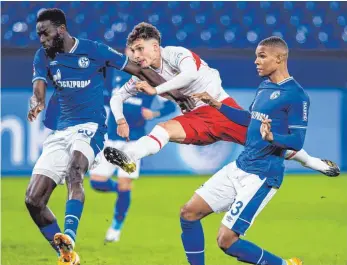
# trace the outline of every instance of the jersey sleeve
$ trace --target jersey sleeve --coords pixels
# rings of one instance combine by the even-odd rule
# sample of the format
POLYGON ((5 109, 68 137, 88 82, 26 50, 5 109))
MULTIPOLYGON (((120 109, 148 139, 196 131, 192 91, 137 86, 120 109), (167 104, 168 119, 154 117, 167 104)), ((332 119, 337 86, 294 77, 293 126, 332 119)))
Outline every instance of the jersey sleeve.
POLYGON ((165 60, 173 67, 177 69, 179 73, 174 77, 170 80, 156 87, 157 94, 161 94, 177 89, 187 86, 193 82, 198 78, 198 71, 201 62, 197 65, 192 52, 182 47, 167 47, 162 50, 162 54, 165 60))
POLYGON ((123 109, 123 102, 129 98, 136 95, 137 94, 137 90, 135 88, 135 84, 138 79, 134 75, 131 79, 120 88, 118 89, 114 89, 112 92, 112 96, 110 100, 110 106, 113 114, 116 120, 116 121, 120 119, 125 118, 124 116, 123 109))
POLYGON ((198 55, 183 47, 177 47, 169 46, 165 48, 164 49, 164 55, 168 60, 170 64, 181 71, 186 70, 187 66, 192 66, 190 67, 195 68, 191 70, 199 70, 201 65, 201 60, 199 56, 198 55), (186 67, 183 70, 182 67, 186 67))
POLYGON ((309 103, 309 98, 305 96, 301 97, 298 97, 293 100, 290 104, 288 110, 288 125, 289 129, 295 128, 300 129, 306 129, 308 122, 308 116, 310 101, 309 103))
POLYGON ((32 83, 36 81, 37 80, 41 80, 45 81, 46 84, 47 82, 47 78, 48 72, 46 63, 46 59, 43 51, 41 49, 37 51, 34 57, 33 64, 33 74, 32 83))
POLYGON ((128 61, 128 57, 107 45, 103 44, 104 43, 95 42, 96 44, 97 53, 102 61, 104 62, 105 66, 109 67, 113 67, 119 70, 123 70, 126 65, 128 61))
POLYGON ((138 92, 135 87, 136 82, 141 81, 140 79, 135 76, 133 76, 120 88, 123 90, 127 93, 132 96, 135 96, 138 92))
POLYGON ((287 110, 288 114, 288 134, 284 135, 273 133, 274 140, 273 143, 274 144, 285 149, 300 150, 303 146, 305 138, 308 121, 308 115, 310 102, 307 96, 297 97, 290 101, 289 106, 287 110))

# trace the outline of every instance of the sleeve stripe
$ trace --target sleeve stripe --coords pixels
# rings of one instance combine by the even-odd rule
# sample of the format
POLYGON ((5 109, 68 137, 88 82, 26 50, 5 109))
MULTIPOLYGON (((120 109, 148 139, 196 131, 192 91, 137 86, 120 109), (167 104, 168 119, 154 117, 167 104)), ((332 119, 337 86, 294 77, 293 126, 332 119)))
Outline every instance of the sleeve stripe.
POLYGON ((46 78, 42 77, 37 77, 33 79, 32 78, 32 83, 36 81, 37 80, 41 80, 45 81, 46 84, 47 82, 46 78))
POLYGON ((123 65, 119 70, 121 70, 122 71, 125 67, 127 65, 129 57, 127 55, 125 61, 123 65))
POLYGON ((123 87, 124 87, 125 91, 129 94, 133 96, 136 96, 136 92, 134 95, 129 89, 129 87, 127 83, 125 83, 123 87))
POLYGON ((306 129, 308 127, 306 126, 295 125, 291 125, 287 127, 292 128, 306 129))

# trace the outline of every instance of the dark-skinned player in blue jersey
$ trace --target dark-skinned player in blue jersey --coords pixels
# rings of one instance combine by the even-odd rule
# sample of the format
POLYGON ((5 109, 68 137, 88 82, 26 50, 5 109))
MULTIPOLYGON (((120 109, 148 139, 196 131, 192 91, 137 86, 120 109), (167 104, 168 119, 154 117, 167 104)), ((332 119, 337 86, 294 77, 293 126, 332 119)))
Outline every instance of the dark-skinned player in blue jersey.
POLYGON ((73 265, 80 265, 80 258, 74 250, 77 230, 82 213, 85 198, 83 184, 83 176, 94 163, 95 156, 103 149, 106 130, 103 90, 105 86, 103 74, 105 67, 112 67, 127 72, 151 83, 156 86, 164 81, 160 76, 150 69, 142 69, 128 59, 128 57, 101 43, 73 37, 68 33, 65 15, 62 10, 53 8, 42 11, 37 18, 36 30, 42 47, 36 52, 34 59, 33 80, 33 95, 30 100, 29 121, 34 121, 38 115, 45 107, 45 97, 48 78, 52 81, 55 91, 47 107, 44 124, 54 132, 43 143, 43 152, 35 165, 29 185, 26 192, 25 203, 32 218, 46 239, 58 253, 58 264, 73 265), (66 204, 65 220, 63 234, 58 226, 56 218, 47 205, 50 197, 57 185, 66 182, 68 191, 68 198, 66 204))
POLYGON ((225 166, 200 187, 181 210, 180 219, 182 231, 182 241, 188 261, 192 265, 204 265, 204 234, 200 220, 211 213, 226 212, 219 230, 217 240, 219 246, 224 253, 235 258, 239 261, 250 264, 275 265, 301 265, 302 261, 298 258, 284 259, 242 238, 253 223, 256 217, 264 208, 282 184, 284 172, 284 154, 286 150, 300 150, 303 146, 307 127, 310 102, 307 94, 294 78, 289 75, 287 66, 288 48, 284 40, 278 37, 270 37, 261 41, 256 50, 256 58, 255 62, 259 76, 268 78, 260 84, 255 97, 249 111, 232 108, 216 101, 207 93, 196 94, 194 97, 220 110, 225 116, 241 125, 248 126, 245 149, 235 161, 225 166))

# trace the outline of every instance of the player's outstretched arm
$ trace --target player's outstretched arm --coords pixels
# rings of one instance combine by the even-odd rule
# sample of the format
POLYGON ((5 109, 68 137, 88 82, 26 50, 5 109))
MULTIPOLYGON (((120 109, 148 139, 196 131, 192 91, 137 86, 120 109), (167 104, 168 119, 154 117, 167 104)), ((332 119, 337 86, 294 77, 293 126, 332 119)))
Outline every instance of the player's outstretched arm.
POLYGON ((180 72, 179 74, 174 77, 163 84, 160 85, 155 88, 156 92, 156 94, 161 94, 185 87, 186 87, 196 80, 198 77, 198 70, 195 62, 193 58, 189 56, 185 59, 180 61, 177 66, 180 72))
POLYGON ((33 95, 30 99, 30 109, 28 113, 28 120, 31 122, 35 120, 40 112, 45 108, 45 104, 46 86, 46 82, 43 80, 39 79, 33 82, 33 95))
POLYGON ((151 85, 156 86, 167 81, 161 77, 161 76, 151 69, 143 69, 124 55, 116 50, 102 43, 96 42, 95 43, 98 54, 102 60, 104 60, 106 66, 115 68, 119 70, 124 71, 141 79, 150 83, 151 85))
POLYGON ((206 92, 202 92, 204 93, 197 93, 192 95, 192 97, 202 101, 207 104, 217 109, 230 120, 240 125, 248 127, 248 126, 250 122, 251 116, 249 112, 245 110, 239 109, 234 108, 221 103, 214 99, 211 95, 206 92))
POLYGON ((124 71, 137 77, 144 81, 146 81, 152 86, 157 86, 166 82, 166 80, 153 70, 149 68, 142 68, 135 63, 130 60, 129 59, 123 70, 124 71))
POLYGON ((284 134, 286 135, 271 132, 271 124, 272 120, 270 119, 263 119, 262 122, 260 129, 260 132, 262 136, 263 140, 270 142, 272 144, 284 149, 288 149, 298 151, 302 149, 303 148, 306 132, 306 127, 294 128, 289 128, 288 133, 289 134, 284 134))

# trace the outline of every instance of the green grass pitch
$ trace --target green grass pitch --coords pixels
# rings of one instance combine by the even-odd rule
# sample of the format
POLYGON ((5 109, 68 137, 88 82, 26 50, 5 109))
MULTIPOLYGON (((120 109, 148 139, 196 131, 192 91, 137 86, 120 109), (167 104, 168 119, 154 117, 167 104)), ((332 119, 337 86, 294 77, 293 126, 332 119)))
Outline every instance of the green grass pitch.
MULTIPOLYGON (((125 224, 120 242, 105 245, 103 241, 106 230, 110 224, 116 194, 106 194, 94 192, 86 181, 86 199, 84 211, 79 229, 76 248, 84 265, 174 265, 187 264, 180 239, 179 209, 191 196, 196 188, 208 178, 195 176, 165 178, 145 176, 136 181, 133 192, 131 208, 125 224)), ((334 179, 318 175, 290 175, 285 177, 284 184, 272 200, 259 216, 248 232, 246 238, 266 249, 286 258, 297 256, 303 259, 305 265, 347 265, 347 174, 334 179)), ((2 183, 2 265, 41 265, 56 264, 56 256, 33 223, 29 216, 24 203, 25 191, 29 178, 3 178, 2 183)), ((206 245, 206 265, 240 264, 217 248, 216 237, 222 216, 214 214, 208 217, 203 221, 206 245)), ((64 211, 66 196, 66 187, 58 187, 49 204, 59 220, 59 226, 63 226, 64 211)))

